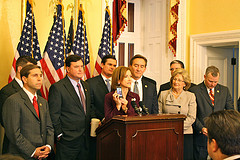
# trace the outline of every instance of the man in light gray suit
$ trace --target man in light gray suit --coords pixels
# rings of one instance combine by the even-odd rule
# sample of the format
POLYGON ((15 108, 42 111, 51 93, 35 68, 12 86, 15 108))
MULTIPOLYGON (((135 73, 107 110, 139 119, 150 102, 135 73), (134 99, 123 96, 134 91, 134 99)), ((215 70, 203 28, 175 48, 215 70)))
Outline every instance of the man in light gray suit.
POLYGON ((223 110, 227 109, 234 109, 232 99, 228 88, 219 84, 218 83, 220 74, 218 68, 214 66, 209 66, 206 70, 204 77, 204 81, 198 85, 190 89, 193 93, 195 93, 197 104, 197 115, 196 120, 193 126, 194 130, 194 136, 193 134, 194 142, 194 158, 197 159, 207 159, 208 154, 207 151, 207 130, 205 126, 204 119, 214 112, 223 110))
POLYGON ((10 154, 18 155, 28 160, 35 159, 45 159, 50 152, 54 144, 54 132, 49 112, 48 104, 46 100, 40 96, 35 93, 41 88, 42 82, 42 73, 39 66, 35 65, 28 65, 23 67, 20 73, 23 83, 23 89, 9 97, 5 102, 3 106, 3 123, 5 127, 6 135, 10 141, 8 150, 10 154))

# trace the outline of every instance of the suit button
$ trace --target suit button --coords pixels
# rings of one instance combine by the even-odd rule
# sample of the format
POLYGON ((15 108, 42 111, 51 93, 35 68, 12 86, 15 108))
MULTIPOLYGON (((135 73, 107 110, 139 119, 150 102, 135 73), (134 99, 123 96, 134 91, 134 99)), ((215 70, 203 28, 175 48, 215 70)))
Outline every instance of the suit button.
POLYGON ((180 114, 180 111, 177 113, 180 114))

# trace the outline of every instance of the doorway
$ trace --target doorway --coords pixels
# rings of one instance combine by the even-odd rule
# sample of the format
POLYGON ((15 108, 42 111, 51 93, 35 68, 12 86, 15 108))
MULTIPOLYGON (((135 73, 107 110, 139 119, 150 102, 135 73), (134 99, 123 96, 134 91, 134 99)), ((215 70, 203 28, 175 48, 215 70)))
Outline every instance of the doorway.
POLYGON ((190 73, 191 77, 195 83, 199 83, 203 81, 203 76, 207 67, 211 65, 218 67, 220 71, 220 75, 219 84, 221 84, 228 87, 233 99, 235 109, 237 105, 237 100, 240 95, 238 88, 240 83, 239 76, 239 48, 240 30, 235 31, 228 31, 213 33, 202 34, 196 35, 192 35, 190 39, 190 73))

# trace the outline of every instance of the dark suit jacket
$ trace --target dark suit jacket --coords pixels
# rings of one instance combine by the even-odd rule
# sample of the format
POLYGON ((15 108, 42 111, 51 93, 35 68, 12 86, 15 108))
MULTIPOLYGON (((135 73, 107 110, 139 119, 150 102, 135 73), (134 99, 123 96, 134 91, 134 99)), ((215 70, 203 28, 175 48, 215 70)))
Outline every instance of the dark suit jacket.
POLYGON ((207 145, 206 142, 206 136, 200 133, 202 129, 205 125, 204 122, 204 118, 209 116, 211 113, 222 110, 227 109, 234 109, 234 108, 231 96, 229 91, 228 88, 219 84, 214 88, 214 107, 212 104, 205 85, 204 82, 203 82, 198 85, 194 87, 193 86, 190 90, 195 94, 197 103, 197 115, 195 123, 193 126, 194 128, 194 132, 200 137, 196 137, 196 140, 198 144, 207 145))
POLYGON ((132 99, 135 98, 137 106, 139 106, 139 99, 140 101, 139 95, 133 92, 129 91, 126 97, 127 102, 128 101, 127 107, 128 109, 126 114, 121 108, 118 112, 115 101, 113 99, 113 95, 115 91, 113 91, 111 92, 107 94, 106 93, 105 100, 104 108, 105 110, 105 116, 106 120, 108 120, 112 118, 113 116, 118 115, 127 115, 132 116, 137 115, 137 114, 134 109, 132 105, 131 104, 132 99))
POLYGON ((89 136, 90 120, 90 94, 88 85, 86 82, 82 81, 81 82, 85 92, 86 102, 86 115, 83 108, 83 107, 77 94, 72 84, 67 76, 66 77, 59 81, 55 83, 50 87, 48 100, 49 104, 50 113, 53 124, 55 131, 55 136, 57 136, 62 133, 62 138, 67 141, 71 141, 85 134, 89 136))
POLYGON ((152 114, 158 114, 158 109, 159 111, 158 106, 157 94, 156 85, 156 81, 153 80, 149 78, 143 76, 142 79, 143 98, 143 101, 145 105, 149 110, 149 113, 152 114))
POLYGON ((105 95, 109 92, 107 88, 106 84, 103 79, 101 75, 98 75, 98 76, 91 78, 87 80, 88 83, 90 88, 91 102, 91 108, 94 112, 95 113, 97 118, 101 120, 104 118, 104 103, 105 95))
POLYGON ((3 123, 5 127, 6 134, 10 142, 9 145, 9 153, 14 154, 20 155, 25 159, 32 159, 31 156, 36 148, 48 144, 52 146, 52 150, 54 145, 54 132, 49 112, 48 104, 46 100, 40 96, 38 96, 38 102, 40 118, 38 118, 37 114, 29 98, 25 92, 21 89, 20 91, 14 94, 7 99, 4 104, 3 109, 3 123))
MULTIPOLYGON (((161 85, 160 84, 160 89, 158 93, 158 96, 157 97, 159 98, 161 91, 168 90, 171 88, 170 82, 166 82, 168 83, 165 83, 161 85)), ((193 83, 191 83, 191 85, 189 89, 197 85, 193 83)))
POLYGON ((0 117, 0 121, 3 126, 2 119, 2 108, 4 103, 8 97, 17 92, 22 89, 21 88, 20 86, 15 79, 14 80, 5 86, 0 90, 0 114, 1 112, 0 117))

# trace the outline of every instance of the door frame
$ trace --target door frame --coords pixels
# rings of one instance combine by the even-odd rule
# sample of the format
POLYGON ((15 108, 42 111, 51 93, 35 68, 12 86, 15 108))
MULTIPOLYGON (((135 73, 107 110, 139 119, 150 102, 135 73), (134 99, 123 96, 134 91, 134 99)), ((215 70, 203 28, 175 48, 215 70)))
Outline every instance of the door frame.
MULTIPOLYGON (((226 44, 238 44, 238 52, 239 54, 240 36, 240 30, 233 30, 231 31, 227 31, 208 33, 192 35, 190 37, 190 74, 191 80, 195 83, 199 84, 198 83, 202 82, 205 71, 207 67, 207 46, 219 45, 226 44)), ((239 87, 240 85, 240 79, 239 77, 237 83, 239 87)), ((237 62, 240 62, 240 58, 238 56, 237 62)), ((239 89, 237 95, 240 95, 240 91, 239 89)), ((238 75, 240 75, 240 70, 238 70, 238 75)))

